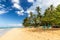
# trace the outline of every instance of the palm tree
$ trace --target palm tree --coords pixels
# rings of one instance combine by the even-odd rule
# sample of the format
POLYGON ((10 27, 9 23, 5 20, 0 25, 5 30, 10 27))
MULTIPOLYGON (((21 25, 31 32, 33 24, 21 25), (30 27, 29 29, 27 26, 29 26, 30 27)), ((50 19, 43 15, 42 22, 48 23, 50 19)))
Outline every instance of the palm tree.
POLYGON ((34 14, 33 17, 33 23, 34 21, 33 26, 36 27, 37 27, 37 15, 34 14))
POLYGON ((29 20, 30 26, 33 26, 34 22, 33 21, 33 13, 31 11, 30 14, 29 20))
POLYGON ((52 25, 54 18, 54 8, 52 4, 48 9, 45 10, 44 16, 44 20, 47 27, 48 29, 49 25, 52 25))
POLYGON ((41 24, 41 20, 42 16, 40 11, 41 11, 39 7, 40 6, 36 7, 37 15, 37 22, 40 27, 41 24))

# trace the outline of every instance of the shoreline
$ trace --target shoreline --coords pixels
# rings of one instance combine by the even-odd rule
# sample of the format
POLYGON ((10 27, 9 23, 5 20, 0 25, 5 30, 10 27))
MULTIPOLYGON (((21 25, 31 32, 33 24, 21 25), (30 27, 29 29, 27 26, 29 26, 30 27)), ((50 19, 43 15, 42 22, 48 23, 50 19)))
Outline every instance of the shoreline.
POLYGON ((45 31, 38 29, 38 30, 34 28, 14 28, 10 30, 5 34, 1 37, 0 36, 0 40, 60 40, 60 30, 55 30, 53 31, 49 30, 45 31), (37 31, 36 32, 36 30, 37 30, 37 31))

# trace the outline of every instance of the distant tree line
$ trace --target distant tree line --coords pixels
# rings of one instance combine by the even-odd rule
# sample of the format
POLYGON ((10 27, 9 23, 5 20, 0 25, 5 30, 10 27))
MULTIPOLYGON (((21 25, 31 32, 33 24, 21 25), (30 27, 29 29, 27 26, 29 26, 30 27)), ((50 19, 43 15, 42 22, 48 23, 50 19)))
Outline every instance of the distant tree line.
POLYGON ((38 5, 38 7, 36 7, 36 10, 37 14, 34 13, 33 15, 33 12, 30 12, 30 17, 26 17, 23 22, 23 25, 26 27, 35 27, 46 26, 47 28, 55 26, 59 27, 58 26, 60 27, 60 6, 59 4, 56 8, 52 5, 49 6, 51 7, 48 7, 45 11, 43 15, 41 15, 41 10, 38 5))

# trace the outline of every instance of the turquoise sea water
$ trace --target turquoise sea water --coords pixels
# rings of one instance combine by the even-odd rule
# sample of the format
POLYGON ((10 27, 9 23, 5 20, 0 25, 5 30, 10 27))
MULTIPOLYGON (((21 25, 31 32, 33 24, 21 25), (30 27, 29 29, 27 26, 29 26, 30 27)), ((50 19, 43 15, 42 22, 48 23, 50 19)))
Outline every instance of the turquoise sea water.
POLYGON ((0 29, 0 38, 2 36, 10 30, 12 29, 7 28, 9 29, 0 29))
POLYGON ((9 26, 11 27, 0 27, 0 38, 2 36, 9 31, 14 28, 24 28, 19 26, 17 27, 9 26))
POLYGON ((17 28, 24 28, 20 26, 9 26, 7 27, 0 27, 0 29, 6 29, 17 28))

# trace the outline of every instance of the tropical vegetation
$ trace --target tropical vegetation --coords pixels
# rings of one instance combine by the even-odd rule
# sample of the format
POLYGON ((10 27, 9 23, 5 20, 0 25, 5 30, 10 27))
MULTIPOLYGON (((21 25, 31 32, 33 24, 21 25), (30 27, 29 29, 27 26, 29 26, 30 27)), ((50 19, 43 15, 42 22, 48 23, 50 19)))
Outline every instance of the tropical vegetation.
POLYGON ((26 17, 24 20, 23 25, 26 27, 38 27, 43 26, 45 28, 46 27, 47 28, 55 26, 59 27, 58 26, 60 27, 60 5, 59 5, 56 7, 55 7, 52 5, 49 6, 51 7, 48 7, 45 11, 43 15, 42 16, 41 10, 38 5, 38 7, 36 7, 36 10, 37 14, 36 14, 32 12, 30 12, 30 17, 26 17))

